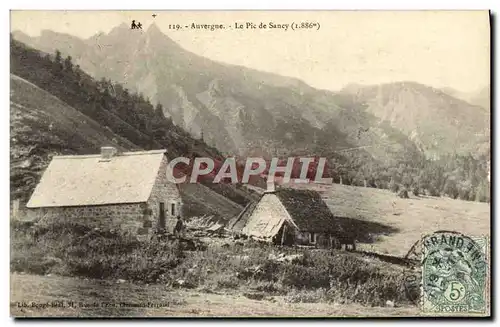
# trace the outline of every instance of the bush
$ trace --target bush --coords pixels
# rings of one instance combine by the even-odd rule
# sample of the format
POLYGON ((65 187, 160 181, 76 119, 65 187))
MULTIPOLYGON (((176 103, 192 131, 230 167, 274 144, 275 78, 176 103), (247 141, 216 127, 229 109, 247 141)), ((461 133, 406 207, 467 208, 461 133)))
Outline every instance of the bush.
POLYGON ((237 277, 233 276, 234 275, 227 276, 221 275, 223 276, 218 275, 220 276, 217 280, 217 288, 222 289, 235 289, 239 287, 240 283, 240 282, 237 277))
POLYGON ((398 197, 407 199, 409 198, 408 191, 405 189, 401 189, 398 193, 398 197))
POLYGON ((429 187, 428 191, 431 196, 435 196, 437 197, 441 196, 440 192, 437 188, 433 187, 429 187))
POLYGON ((54 269, 65 275, 102 279, 107 278, 118 278, 149 283, 157 281, 161 276, 180 263, 183 254, 179 243, 161 242, 156 240, 140 241, 128 233, 123 233, 110 230, 96 230, 84 225, 72 223, 53 223, 24 230, 20 230, 17 225, 13 238, 19 240, 23 239, 24 243, 14 242, 11 261, 11 269, 15 271, 23 271, 36 274, 44 274, 54 269))
POLYGON ((269 294, 283 294, 284 290, 283 291, 283 287, 281 287, 281 283, 275 282, 267 282, 263 281, 265 282, 257 282, 257 285, 253 287, 254 290, 262 292, 265 292, 269 294))
POLYGON ((389 184, 389 188, 393 193, 397 193, 400 188, 399 184, 398 184, 392 180, 391 180, 389 184))
POLYGON ((44 256, 41 252, 35 253, 37 255, 29 254, 19 255, 15 255, 11 257, 11 270, 20 272, 25 271, 35 274, 42 275, 50 273, 53 267, 55 267, 59 262, 57 259, 49 257, 44 256))
POLYGON ((322 288, 312 291, 301 291, 293 290, 286 295, 285 301, 289 303, 309 303, 328 302, 327 297, 327 289, 322 288))
POLYGON ((305 288, 309 289, 326 288, 330 288, 330 278, 328 272, 328 267, 324 267, 323 269, 315 267, 306 267, 294 264, 285 265, 282 283, 285 286, 289 286, 300 289, 305 288))
POLYGON ((69 274, 74 275, 100 279, 109 278, 117 278, 148 283, 156 282, 160 280, 161 275, 167 273, 180 263, 181 258, 175 244, 168 243, 142 242, 135 247, 124 247, 123 249, 116 245, 116 241, 100 240, 95 242, 88 248, 85 256, 79 255, 87 248, 79 246, 70 248, 67 254, 67 259, 66 263, 69 274))

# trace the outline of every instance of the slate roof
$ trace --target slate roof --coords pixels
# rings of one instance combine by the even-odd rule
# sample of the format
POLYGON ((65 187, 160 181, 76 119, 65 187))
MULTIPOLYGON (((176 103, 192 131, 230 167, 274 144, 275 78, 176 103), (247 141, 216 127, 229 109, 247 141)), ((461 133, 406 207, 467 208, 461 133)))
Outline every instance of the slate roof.
POLYGON ((48 166, 27 205, 28 208, 80 206, 147 202, 158 174, 161 162, 167 150, 154 150, 152 151, 127 152, 115 154, 109 161, 102 160, 101 155, 62 156, 55 156, 48 166))

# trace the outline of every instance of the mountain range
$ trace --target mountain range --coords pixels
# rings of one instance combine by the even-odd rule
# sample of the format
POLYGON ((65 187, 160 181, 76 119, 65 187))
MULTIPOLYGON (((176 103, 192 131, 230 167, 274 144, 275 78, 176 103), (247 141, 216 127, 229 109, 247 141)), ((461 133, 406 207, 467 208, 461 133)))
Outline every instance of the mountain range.
MULTIPOLYGON (((78 69, 61 63, 43 53, 12 39, 10 50, 11 59, 10 90, 10 175, 11 199, 19 199, 22 203, 26 202, 51 159, 55 155, 77 155, 98 153, 101 146, 114 146, 119 151, 132 151, 153 148, 166 148, 169 157, 182 156, 192 157, 199 156, 220 159, 222 154, 202 141, 194 139, 186 132, 175 126, 163 116, 159 117, 151 105, 136 95, 123 91, 119 96, 111 96, 100 88, 100 84, 78 69), (119 109, 125 101, 131 108, 124 114, 119 109), (156 123, 156 129, 147 126, 156 123), (141 112, 149 116, 136 116, 141 112)), ((184 214, 188 216, 211 215, 218 219, 227 220, 238 214, 246 203, 255 197, 253 191, 237 185, 204 183, 178 185, 186 207, 184 214)))
POLYGON ((106 33, 99 33, 87 39, 46 30, 36 38, 17 31, 12 33, 14 38, 49 54, 59 50, 64 56, 68 56, 86 72, 97 79, 108 79, 122 84, 132 91, 141 93, 153 103, 162 103, 165 116, 171 117, 174 123, 197 138, 201 138, 227 155, 319 155, 333 157, 338 155, 368 157, 378 160, 389 160, 403 150, 434 156, 453 152, 466 153, 485 151, 489 145, 489 112, 483 108, 467 103, 439 90, 413 82, 403 82, 381 85, 359 86, 350 85, 339 92, 315 89, 300 80, 214 61, 187 51, 169 38, 154 23, 146 30, 131 30, 125 23, 106 33))
POLYGON ((491 91, 489 85, 481 88, 474 92, 462 92, 450 87, 440 89, 445 93, 454 97, 465 101, 473 105, 480 106, 490 112, 490 95, 491 91))

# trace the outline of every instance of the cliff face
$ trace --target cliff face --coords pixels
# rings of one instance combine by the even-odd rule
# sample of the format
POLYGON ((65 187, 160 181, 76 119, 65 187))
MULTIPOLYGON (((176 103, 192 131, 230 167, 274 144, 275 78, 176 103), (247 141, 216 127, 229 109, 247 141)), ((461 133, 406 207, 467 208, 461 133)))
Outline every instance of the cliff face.
POLYGON ((490 114, 483 108, 451 96, 443 91, 413 82, 400 82, 381 85, 350 87, 344 89, 343 93, 350 95, 354 101, 361 102, 366 105, 366 110, 382 121, 401 131, 426 152, 435 155, 453 152, 464 154, 481 152, 489 148, 490 136, 490 114))

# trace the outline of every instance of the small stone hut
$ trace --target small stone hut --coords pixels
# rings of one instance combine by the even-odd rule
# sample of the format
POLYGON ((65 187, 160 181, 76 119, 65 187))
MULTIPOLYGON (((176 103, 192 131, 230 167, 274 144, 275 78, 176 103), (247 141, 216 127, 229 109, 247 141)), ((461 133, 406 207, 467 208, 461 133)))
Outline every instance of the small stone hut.
POLYGON ((155 229, 170 231, 175 224, 177 216, 181 216, 181 198, 177 185, 168 181, 166 175, 167 163, 166 150, 160 150, 118 153, 114 147, 101 147, 101 154, 87 155, 54 156, 27 204, 28 216, 40 222, 46 222, 60 219, 89 224, 96 227, 118 228, 139 234, 145 234, 155 229))
POLYGON ((318 192, 310 190, 301 190, 289 188, 280 188, 276 190, 271 186, 264 192, 259 201, 248 204, 238 217, 229 222, 228 227, 232 232, 245 235, 252 238, 280 245, 314 245, 320 247, 337 247, 338 239, 342 237, 342 228, 340 223, 334 216, 318 192))

